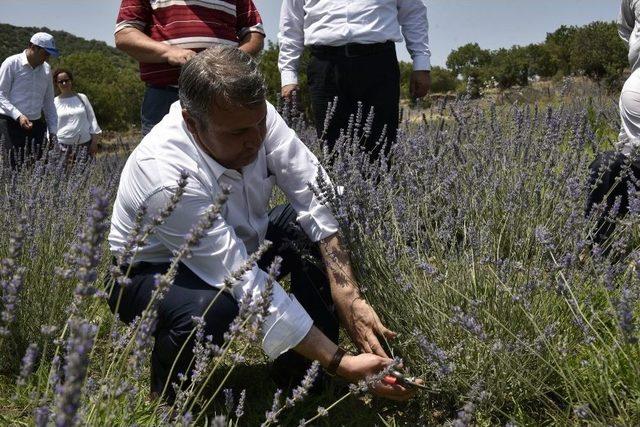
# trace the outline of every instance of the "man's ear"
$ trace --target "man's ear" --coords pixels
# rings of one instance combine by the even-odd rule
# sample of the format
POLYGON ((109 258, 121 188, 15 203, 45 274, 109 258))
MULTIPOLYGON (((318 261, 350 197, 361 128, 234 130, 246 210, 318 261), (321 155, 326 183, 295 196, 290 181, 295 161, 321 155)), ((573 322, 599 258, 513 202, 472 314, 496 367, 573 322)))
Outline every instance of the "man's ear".
POLYGON ((182 109, 182 115, 183 119, 185 122, 188 129, 194 136, 199 143, 200 137, 199 139, 198 127, 195 119, 190 115, 186 109, 182 109))

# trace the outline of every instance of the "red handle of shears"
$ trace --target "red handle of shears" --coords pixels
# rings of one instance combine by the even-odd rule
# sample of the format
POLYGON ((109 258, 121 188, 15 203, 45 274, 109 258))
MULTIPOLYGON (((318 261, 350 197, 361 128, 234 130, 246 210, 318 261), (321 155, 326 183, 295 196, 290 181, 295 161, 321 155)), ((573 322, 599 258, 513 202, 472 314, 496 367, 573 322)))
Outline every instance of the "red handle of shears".
POLYGON ((383 382, 390 385, 395 385, 399 383, 398 378, 394 376, 390 375, 386 375, 383 379, 383 382))

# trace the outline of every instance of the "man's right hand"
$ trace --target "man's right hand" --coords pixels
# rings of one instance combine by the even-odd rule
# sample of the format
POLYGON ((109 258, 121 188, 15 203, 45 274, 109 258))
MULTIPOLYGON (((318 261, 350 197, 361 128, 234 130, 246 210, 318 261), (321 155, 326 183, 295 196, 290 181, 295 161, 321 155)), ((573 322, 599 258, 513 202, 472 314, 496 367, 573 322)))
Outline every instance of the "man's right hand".
POLYGON ((282 97, 288 100, 293 96, 294 92, 298 90, 298 85, 296 84, 290 84, 282 87, 281 92, 282 97))
POLYGON ((24 115, 20 115, 22 116, 19 116, 18 121, 20 125, 24 130, 29 131, 32 129, 33 125, 31 121, 24 115))
MULTIPOLYGON (((340 376, 351 382, 355 383, 368 377, 370 377, 378 373, 393 362, 394 360, 368 353, 364 353, 356 356, 350 355, 345 355, 341 361, 336 373, 340 376)), ((402 401, 408 400, 416 394, 417 389, 406 388, 398 384, 387 384, 381 381, 375 384, 372 389, 373 393, 379 396, 393 400, 402 401)))
POLYGON ((172 46, 164 55, 167 62, 171 65, 176 66, 180 66, 184 65, 187 61, 196 55, 196 52, 190 50, 172 46))

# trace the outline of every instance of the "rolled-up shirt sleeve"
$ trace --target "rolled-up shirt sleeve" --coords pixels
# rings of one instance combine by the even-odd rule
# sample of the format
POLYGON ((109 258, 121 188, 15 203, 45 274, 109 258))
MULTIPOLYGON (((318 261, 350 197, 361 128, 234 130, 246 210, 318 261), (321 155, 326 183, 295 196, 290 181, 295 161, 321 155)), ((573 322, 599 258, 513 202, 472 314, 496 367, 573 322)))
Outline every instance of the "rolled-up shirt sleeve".
POLYGON ((422 0, 398 0, 398 19, 405 41, 407 49, 413 61, 413 70, 431 70, 431 53, 429 45, 429 38, 428 34, 429 26, 427 14, 427 8, 422 0))
POLYGON ((237 15, 236 24, 237 28, 236 28, 238 39, 241 40, 248 34, 253 32, 265 35, 262 20, 260 15, 252 0, 241 0, 236 3, 236 11, 237 15))
MULTIPOLYGON (((233 228, 219 215, 212 227, 208 229, 198 245, 191 249, 191 257, 180 260, 199 277, 211 286, 223 289, 224 280, 240 268, 248 257, 244 243, 236 235, 233 228)), ((313 322, 302 306, 285 292, 277 282, 273 285, 273 293, 268 315, 263 324, 262 347, 266 354, 272 359, 297 345, 308 334, 313 322)), ((184 242, 185 238, 194 226, 202 219, 213 202, 214 197, 195 182, 189 181, 184 194, 173 213, 156 231, 154 235, 168 250, 177 251, 184 242)), ((247 292, 255 298, 265 289, 268 275, 255 265, 240 280, 234 283, 230 291, 238 302, 247 292)), ((165 206, 175 191, 175 187, 167 186, 159 189, 147 198, 148 212, 153 215, 165 206)))
POLYGON ((150 3, 148 0, 122 0, 116 21, 115 34, 125 28, 135 28, 143 32, 144 32, 150 24, 152 19, 152 11, 150 3))
POLYGON ((329 186, 331 183, 316 157, 287 125, 272 105, 268 104, 269 111, 268 116, 268 133, 265 140, 268 169, 276 176, 276 184, 285 194, 297 214, 297 221, 311 240, 315 242, 330 236, 338 231, 338 224, 329 207, 322 203, 310 188, 308 184, 317 185, 318 174, 321 173, 329 186))

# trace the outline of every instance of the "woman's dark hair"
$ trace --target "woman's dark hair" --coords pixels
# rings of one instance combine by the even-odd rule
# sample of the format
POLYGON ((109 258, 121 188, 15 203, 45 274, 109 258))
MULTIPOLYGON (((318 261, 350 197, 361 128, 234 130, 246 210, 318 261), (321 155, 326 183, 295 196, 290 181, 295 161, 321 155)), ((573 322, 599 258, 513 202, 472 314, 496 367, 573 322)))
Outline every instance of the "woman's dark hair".
POLYGON ((71 81, 74 81, 73 76, 70 70, 63 68, 58 68, 54 71, 53 76, 54 86, 57 82, 57 78, 59 74, 66 73, 71 81))

